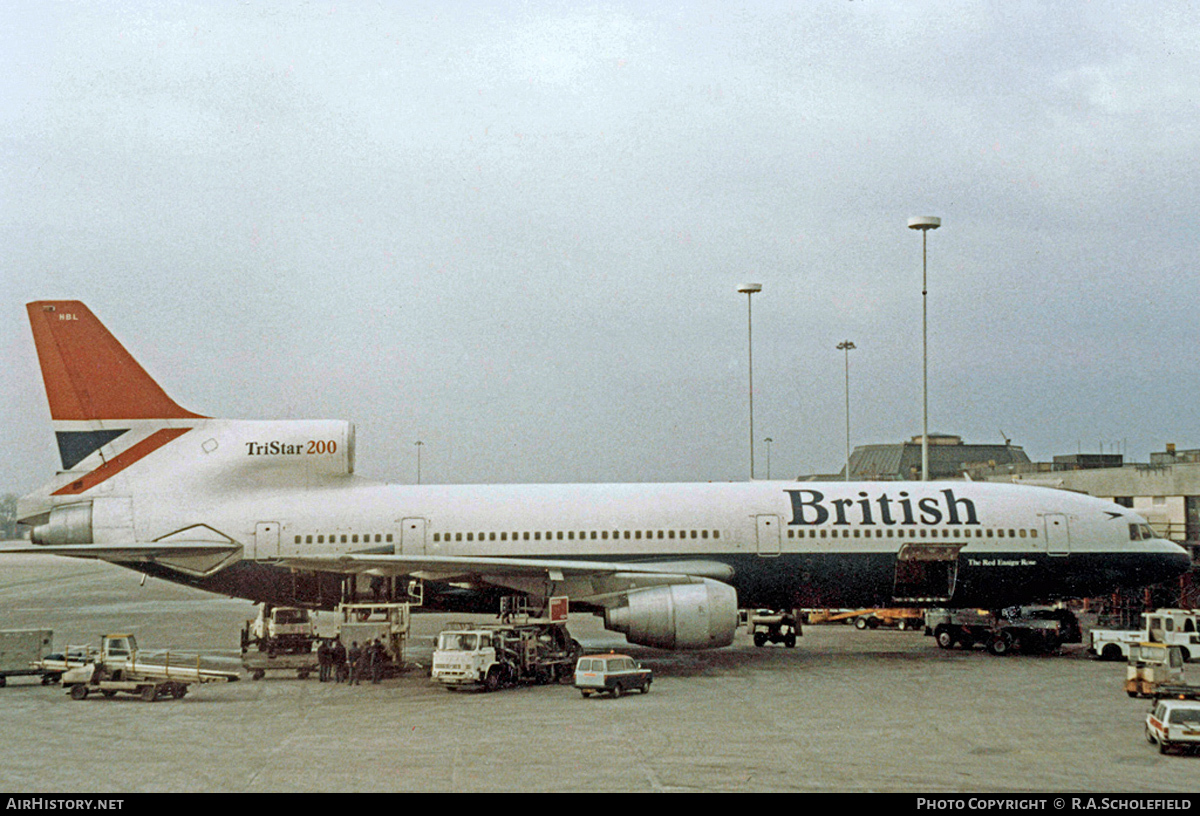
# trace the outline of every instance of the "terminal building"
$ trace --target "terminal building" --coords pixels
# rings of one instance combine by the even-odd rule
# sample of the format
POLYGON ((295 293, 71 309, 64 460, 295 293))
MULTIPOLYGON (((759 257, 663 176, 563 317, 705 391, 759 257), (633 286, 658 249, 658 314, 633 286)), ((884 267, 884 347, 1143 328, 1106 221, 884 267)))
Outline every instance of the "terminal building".
MULTIPOLYGON (((982 466, 1006 467, 1012 465, 1028 466, 1032 463, 1021 447, 1011 445, 1007 439, 1004 444, 965 444, 960 436, 941 434, 930 434, 928 448, 930 479, 961 479, 967 470, 982 466)), ((851 454, 849 463, 851 480, 884 481, 921 480, 922 438, 919 434, 906 443, 857 446, 851 454)), ((845 467, 839 477, 845 478, 845 467)))

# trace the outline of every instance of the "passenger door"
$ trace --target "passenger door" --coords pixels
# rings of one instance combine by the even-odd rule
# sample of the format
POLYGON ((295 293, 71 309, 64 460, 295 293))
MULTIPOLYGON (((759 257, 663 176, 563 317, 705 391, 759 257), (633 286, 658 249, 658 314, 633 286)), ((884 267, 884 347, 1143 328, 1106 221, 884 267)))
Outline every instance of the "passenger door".
POLYGON ((410 517, 401 520, 401 538, 397 545, 396 554, 415 555, 426 555, 426 543, 427 519, 410 517))
POLYGON ((756 532, 758 555, 765 557, 775 557, 780 555, 781 549, 781 528, 778 515, 757 515, 756 520, 756 532))
POLYGON ((1056 513, 1052 514, 1045 514, 1045 535, 1047 554, 1053 556, 1066 556, 1070 554, 1070 534, 1068 521, 1066 515, 1056 513))

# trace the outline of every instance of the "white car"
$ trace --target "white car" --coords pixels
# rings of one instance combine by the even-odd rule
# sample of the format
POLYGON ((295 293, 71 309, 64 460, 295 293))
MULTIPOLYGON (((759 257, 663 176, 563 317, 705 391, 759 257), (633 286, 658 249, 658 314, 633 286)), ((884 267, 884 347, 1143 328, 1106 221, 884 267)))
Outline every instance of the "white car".
POLYGON ((1200 701, 1191 700, 1163 699, 1158 701, 1146 718, 1145 732, 1146 740, 1152 744, 1157 744, 1160 752, 1165 754, 1170 748, 1200 749, 1200 701))
POLYGON ((652 670, 643 667, 630 657, 625 655, 611 653, 602 655, 586 655, 578 659, 574 679, 574 685, 585 698, 594 693, 609 693, 614 697, 618 697, 634 688, 644 694, 648 692, 652 681, 652 670))

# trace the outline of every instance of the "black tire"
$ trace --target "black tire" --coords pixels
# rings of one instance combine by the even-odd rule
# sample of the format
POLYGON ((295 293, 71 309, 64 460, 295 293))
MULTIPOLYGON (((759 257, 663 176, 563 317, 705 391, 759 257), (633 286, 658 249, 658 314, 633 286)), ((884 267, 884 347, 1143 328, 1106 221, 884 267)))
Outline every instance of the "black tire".
POLYGON ((1158 747, 1159 753, 1164 755, 1169 752, 1169 745, 1165 739, 1158 739, 1158 747))
POLYGON ((989 641, 987 645, 987 649, 992 655, 999 656, 1007 656, 1012 651, 1013 643, 1011 636, 1006 632, 1002 631, 993 636, 989 641))
POLYGON ((144 685, 139 690, 139 695, 141 700, 145 702, 154 702, 158 695, 158 689, 152 685, 144 685))
POLYGON ((623 690, 622 687, 619 683, 613 686, 612 693, 613 699, 622 697, 623 690))
POLYGON ((794 633, 790 633, 784 637, 784 643, 785 647, 790 648, 794 648, 796 644, 796 636, 794 633))
POLYGON ((756 631, 753 636, 753 642, 756 647, 763 647, 767 641, 767 636, 765 632, 760 631, 756 631))
POLYGON ((88 696, 89 690, 85 684, 77 684, 72 686, 69 693, 72 699, 77 700, 83 700, 88 696))
POLYGON ((1147 723, 1145 726, 1145 738, 1148 743, 1154 745, 1156 741, 1150 727, 1147 723))
POLYGON ((1122 659, 1122 650, 1118 645, 1110 643, 1103 647, 1100 654, 1100 659, 1107 661, 1118 661, 1122 659))
POLYGON ((937 628, 935 635, 935 640, 938 646, 943 649, 951 649, 955 644, 956 640, 951 630, 947 627, 942 626, 937 628))
POLYGON ((112 690, 102 690, 102 694, 105 699, 111 699, 116 696, 117 692, 112 690))
POLYGON ((865 617, 860 616, 855 619, 854 624, 855 628, 861 630, 865 630, 868 626, 868 622, 865 617))
POLYGON ((642 694, 646 694, 650 691, 651 681, 646 681, 639 690, 642 694))
POLYGON ((494 666, 488 672, 485 679, 485 690, 488 692, 493 692, 499 689, 501 685, 501 679, 498 667, 494 666))
POLYGON ((592 692, 585 690, 581 689, 580 691, 581 697, 586 698, 590 697, 592 692))

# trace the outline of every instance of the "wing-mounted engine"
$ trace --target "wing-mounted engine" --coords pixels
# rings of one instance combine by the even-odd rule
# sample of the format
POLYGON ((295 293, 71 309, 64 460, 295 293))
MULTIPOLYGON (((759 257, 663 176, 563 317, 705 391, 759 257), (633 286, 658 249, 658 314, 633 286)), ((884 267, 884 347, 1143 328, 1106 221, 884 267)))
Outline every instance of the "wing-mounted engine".
POLYGON ((703 649, 723 647, 732 643, 737 623, 738 611, 736 591, 727 584, 707 578, 697 583, 660 586, 628 593, 621 605, 605 609, 605 628, 624 634, 631 643, 665 649, 703 649))

